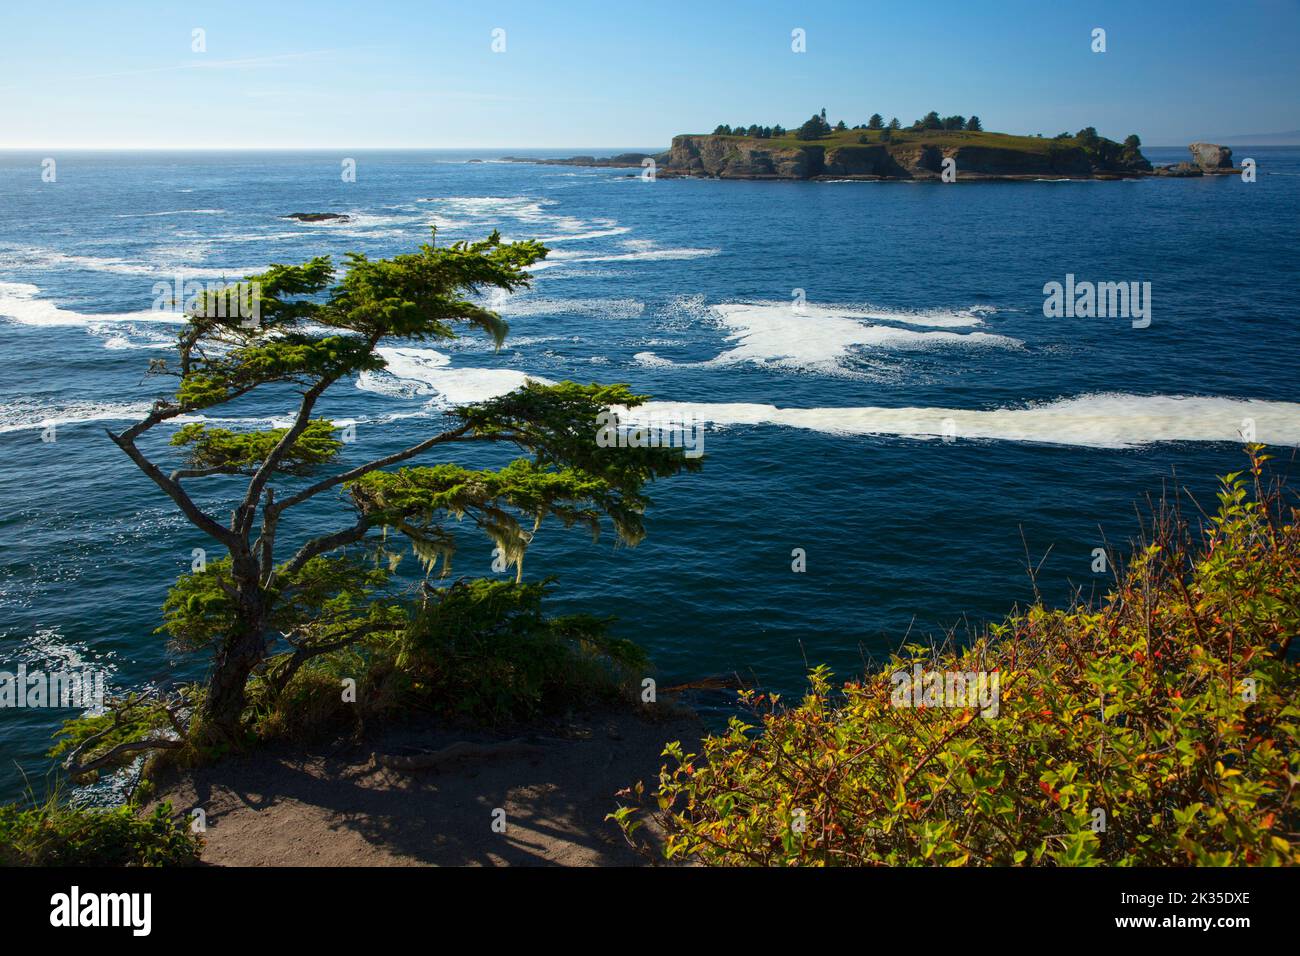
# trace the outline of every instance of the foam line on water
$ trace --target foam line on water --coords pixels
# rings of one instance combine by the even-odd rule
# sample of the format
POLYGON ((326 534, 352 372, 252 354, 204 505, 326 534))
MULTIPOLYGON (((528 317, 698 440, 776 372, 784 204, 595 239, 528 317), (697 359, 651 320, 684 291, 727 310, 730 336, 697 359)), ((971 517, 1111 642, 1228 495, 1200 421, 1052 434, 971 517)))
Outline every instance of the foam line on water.
POLYGON ((512 369, 480 368, 450 368, 450 357, 435 350, 403 347, 385 347, 377 350, 387 363, 385 372, 362 372, 356 383, 359 389, 397 397, 433 396, 437 405, 452 406, 484 401, 520 388, 529 381, 552 385, 550 380, 512 369))
MULTIPOLYGON (((1300 447, 1300 404, 1252 399, 1210 396, 1095 393, 1014 407, 971 409, 940 407, 831 407, 785 408, 763 403, 716 403, 650 402, 631 411, 630 419, 680 420, 686 416, 718 426, 780 426, 845 436, 895 436, 921 439, 990 440, 1101 448, 1129 448, 1164 442, 1244 442, 1254 430, 1254 440, 1271 445, 1300 447)), ((390 371, 361 377, 359 388, 398 395, 379 381, 381 374, 391 383, 407 382, 407 397, 434 393, 446 406, 485 400, 504 394, 530 380, 549 385, 548 380, 511 369, 451 369, 449 356, 427 349, 382 349, 390 371)))
POLYGON ((36 326, 73 326, 86 327, 96 323, 117 322, 143 322, 173 324, 184 324, 185 316, 179 312, 144 310, 127 313, 82 313, 58 307, 52 300, 39 298, 40 290, 37 286, 25 283, 0 282, 0 316, 9 318, 21 324, 36 326))
POLYGON ((638 415, 668 417, 688 414, 720 426, 775 425, 840 435, 889 435, 925 439, 951 437, 958 441, 975 439, 1107 448, 1135 447, 1162 442, 1243 442, 1253 425, 1255 440, 1267 444, 1300 448, 1300 404, 1229 397, 1098 393, 1015 407, 980 410, 938 407, 858 407, 782 408, 765 403, 649 403, 636 411, 638 415))
MULTIPOLYGON (((733 346, 702 365, 724 365, 742 363, 781 365, 807 371, 833 373, 843 371, 843 364, 855 350, 924 349, 939 347, 976 347, 1015 348, 1024 346, 1020 339, 971 329, 984 323, 977 309, 900 311, 806 304, 797 308, 790 302, 721 303, 711 307, 711 316, 727 333, 726 338, 733 346)), ((644 364, 664 364, 654 353, 640 353, 636 358, 644 364)))

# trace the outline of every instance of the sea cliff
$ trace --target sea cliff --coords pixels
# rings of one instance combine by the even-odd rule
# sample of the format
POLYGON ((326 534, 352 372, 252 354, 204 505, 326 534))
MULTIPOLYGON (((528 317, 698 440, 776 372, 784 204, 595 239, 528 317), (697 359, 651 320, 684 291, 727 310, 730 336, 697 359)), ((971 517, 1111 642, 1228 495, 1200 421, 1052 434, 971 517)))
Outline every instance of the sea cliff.
POLYGON ((743 136, 683 134, 675 137, 658 174, 670 176, 703 176, 730 179, 810 179, 827 178, 920 180, 941 179, 946 160, 952 160, 955 179, 1119 178, 1143 175, 1152 169, 1139 150, 1117 147, 1107 156, 1074 139, 1048 139, 979 132, 900 132, 884 138, 880 132, 866 133, 851 131, 811 142, 752 138, 743 136))

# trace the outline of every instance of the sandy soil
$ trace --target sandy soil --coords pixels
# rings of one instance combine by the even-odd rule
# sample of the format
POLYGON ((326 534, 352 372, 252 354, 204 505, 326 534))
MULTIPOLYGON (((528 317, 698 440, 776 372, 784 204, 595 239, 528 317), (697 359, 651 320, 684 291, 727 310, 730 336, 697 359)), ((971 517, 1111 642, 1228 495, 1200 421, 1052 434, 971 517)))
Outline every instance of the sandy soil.
POLYGON ((649 788, 657 778, 664 742, 678 739, 695 752, 703 730, 692 716, 650 722, 632 713, 576 717, 510 734, 521 743, 512 752, 461 757, 430 769, 400 770, 380 766, 375 755, 408 755, 438 750, 458 742, 489 745, 502 743, 503 737, 407 727, 388 730, 363 743, 347 742, 305 750, 274 749, 183 774, 160 785, 158 799, 168 799, 179 813, 202 807, 206 814, 204 864, 229 866, 634 865, 647 863, 627 846, 617 828, 603 819, 619 803, 613 794, 643 778, 649 788), (505 810, 505 832, 493 831, 494 809, 505 810))

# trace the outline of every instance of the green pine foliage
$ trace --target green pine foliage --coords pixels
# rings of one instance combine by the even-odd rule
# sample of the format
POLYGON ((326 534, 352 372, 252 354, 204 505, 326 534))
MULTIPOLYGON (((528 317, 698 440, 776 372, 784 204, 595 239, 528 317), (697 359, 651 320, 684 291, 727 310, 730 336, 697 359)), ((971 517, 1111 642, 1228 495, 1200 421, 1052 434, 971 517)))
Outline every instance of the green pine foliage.
POLYGON ((645 402, 624 385, 532 383, 508 395, 449 411, 443 424, 409 446, 348 467, 335 463, 346 447, 332 421, 313 413, 329 388, 360 373, 386 368, 380 346, 387 341, 443 341, 468 325, 501 344, 509 327, 480 301, 480 292, 524 288, 547 249, 535 241, 504 243, 496 232, 479 242, 424 245, 382 261, 351 253, 340 278, 328 256, 271 268, 245 279, 241 295, 209 292, 192 304, 173 359, 152 362, 150 371, 178 379, 173 393, 156 401, 148 416, 111 438, 217 547, 211 558, 178 579, 164 601, 162 627, 177 653, 206 655, 212 663, 207 680, 164 696, 133 694, 113 702, 105 714, 68 721, 53 752, 77 778, 111 771, 152 752, 173 764, 207 760, 263 740, 422 711, 497 724, 583 701, 630 699, 628 667, 645 665, 636 650, 606 634, 607 622, 591 618, 545 616, 539 608, 547 587, 522 581, 524 552, 547 520, 587 529, 595 540, 606 525, 631 546, 644 537, 649 482, 701 466, 680 448, 599 447, 599 416, 645 402), (190 422, 176 429, 169 446, 184 457, 168 470, 148 458, 135 442, 153 428, 187 414, 230 403, 266 387, 295 390, 299 405, 288 427, 239 431, 190 422), (456 549, 466 535, 487 536, 516 580, 445 583, 456 549), (325 493, 335 497, 351 512, 343 526, 281 529, 286 514, 325 493), (218 475, 243 477, 247 485, 207 513, 191 494, 192 483, 218 475), (498 467, 469 468, 453 461, 456 445, 513 450, 498 467), (409 550, 424 572, 401 576, 398 567, 409 550), (252 317, 234 307, 246 301, 258 306, 252 317))

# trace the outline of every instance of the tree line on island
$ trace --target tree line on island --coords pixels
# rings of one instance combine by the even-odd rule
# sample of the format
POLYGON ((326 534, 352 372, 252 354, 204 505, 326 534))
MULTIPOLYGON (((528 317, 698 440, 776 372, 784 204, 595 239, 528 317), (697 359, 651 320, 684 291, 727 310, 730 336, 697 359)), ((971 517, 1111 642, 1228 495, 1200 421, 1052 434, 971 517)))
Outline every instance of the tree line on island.
MULTIPOLYGON (((828 136, 835 132, 843 132, 851 130, 898 131, 904 129, 897 116, 886 122, 881 114, 875 112, 866 123, 849 127, 842 118, 833 127, 828 120, 824 107, 796 129, 788 130, 779 124, 772 126, 763 126, 756 124, 731 126, 723 124, 716 127, 712 134, 743 136, 763 139, 770 138, 780 138, 791 135, 800 140, 814 140, 828 136)), ((907 128, 913 131, 939 130, 983 132, 983 128, 979 117, 974 115, 968 118, 961 115, 942 117, 935 111, 931 111, 907 128)))
MULTIPOLYGON (((873 113, 866 123, 849 127, 842 119, 832 126, 827 119, 826 109, 822 108, 797 128, 790 131, 779 124, 771 126, 739 124, 735 126, 721 124, 714 129, 713 135, 743 136, 760 139, 777 139, 792 135, 796 140, 811 141, 848 131, 881 131, 880 141, 889 142, 894 132, 907 130, 912 132, 947 131, 984 132, 982 122, 976 114, 966 117, 960 114, 941 117, 937 111, 931 111, 905 128, 896 116, 886 123, 881 113, 873 113)), ((1089 126, 1075 133, 1063 132, 1055 136, 1054 140, 1075 139, 1090 153, 1114 153, 1117 160, 1123 153, 1137 151, 1141 146, 1140 138, 1132 133, 1120 144, 1100 136, 1095 127, 1089 126)), ((859 141, 866 142, 865 135, 859 141)))

